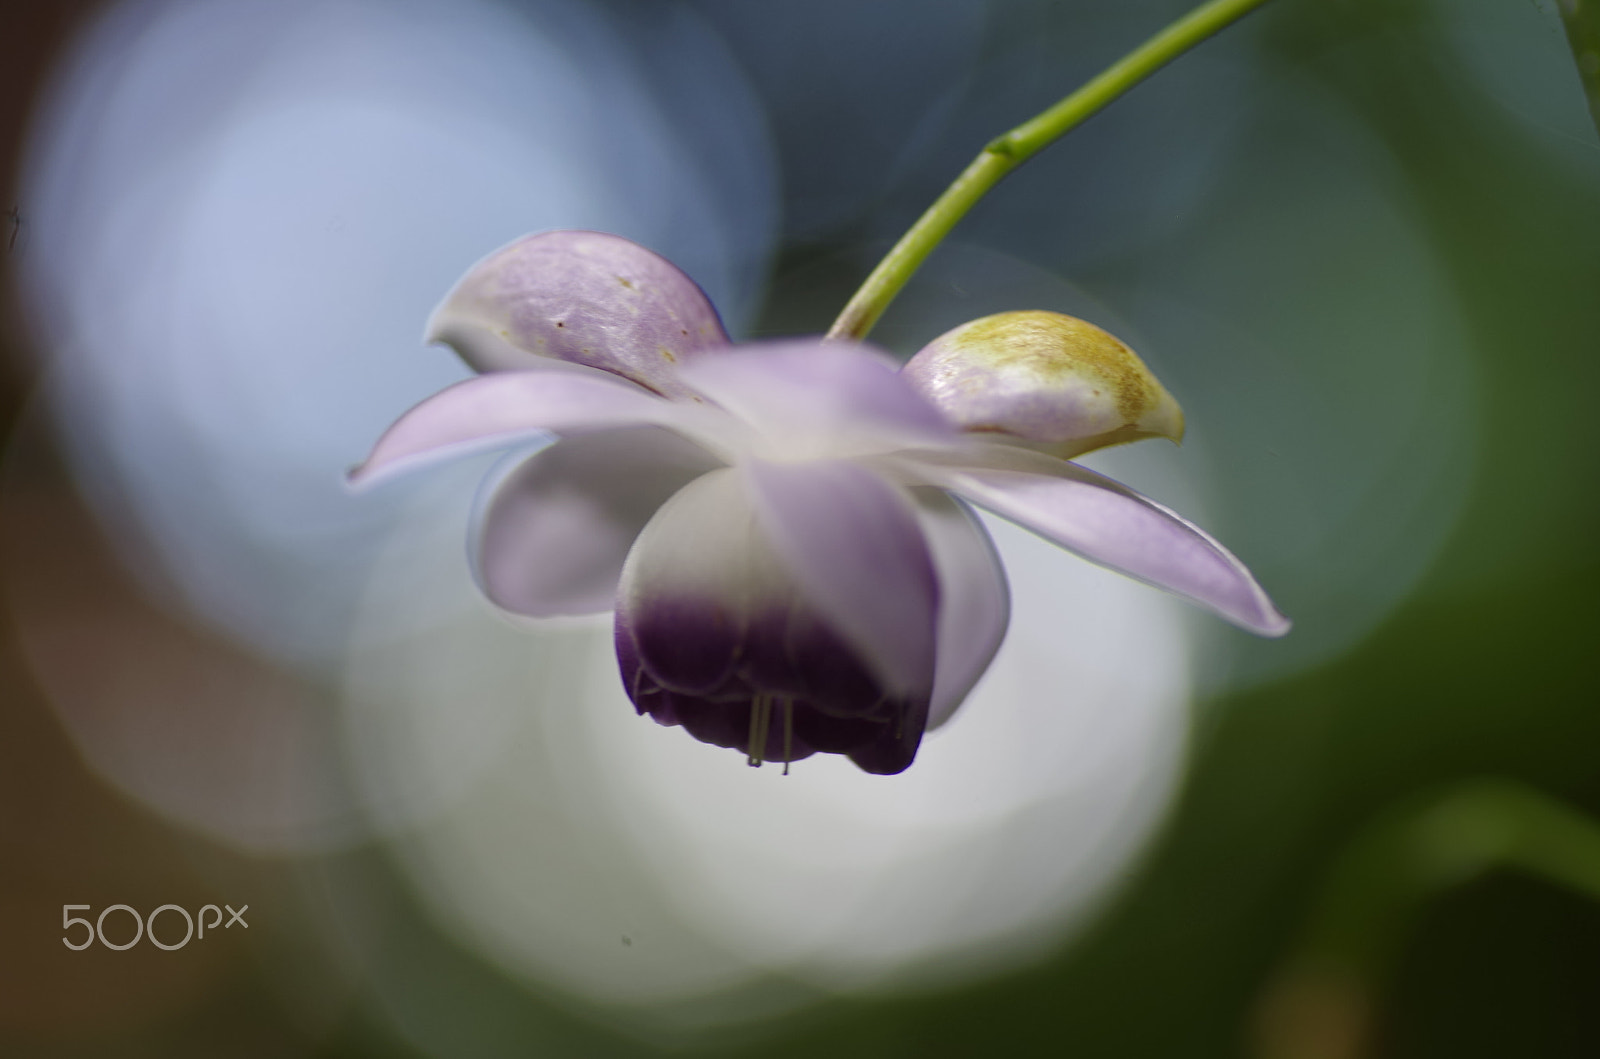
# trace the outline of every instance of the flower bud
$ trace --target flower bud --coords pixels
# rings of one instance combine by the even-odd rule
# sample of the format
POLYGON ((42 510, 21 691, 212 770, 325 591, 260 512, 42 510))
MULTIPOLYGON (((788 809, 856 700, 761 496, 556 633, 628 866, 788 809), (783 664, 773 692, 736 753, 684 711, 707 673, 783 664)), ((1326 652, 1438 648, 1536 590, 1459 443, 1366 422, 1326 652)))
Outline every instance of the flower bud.
POLYGON ((1131 349, 1104 330, 1074 317, 1047 311, 1013 311, 976 319, 943 334, 917 353, 901 371, 909 383, 964 431, 989 434, 1066 458, 1108 446, 1160 435, 1179 443, 1184 433, 1183 413, 1173 398, 1131 349))

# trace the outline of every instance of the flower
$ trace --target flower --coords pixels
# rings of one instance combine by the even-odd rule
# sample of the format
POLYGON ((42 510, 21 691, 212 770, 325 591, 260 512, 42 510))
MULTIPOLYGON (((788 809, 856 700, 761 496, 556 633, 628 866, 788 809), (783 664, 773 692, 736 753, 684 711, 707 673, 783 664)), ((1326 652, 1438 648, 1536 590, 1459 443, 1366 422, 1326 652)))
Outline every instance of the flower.
POLYGON ((992 543, 963 500, 989 509, 1086 558, 1187 598, 1256 633, 1281 636, 1287 623, 1241 563, 1205 533, 1152 500, 1060 457, 1140 436, 1181 436, 1182 413, 1130 350, 1094 326, 1050 313, 1010 313, 973 322, 935 340, 903 368, 864 344, 803 339, 732 346, 704 292, 667 261, 627 240, 594 232, 554 231, 522 238, 473 267, 436 312, 428 330, 484 374, 446 389, 400 417, 351 477, 358 485, 467 449, 506 446, 554 433, 559 440, 525 460, 486 494, 475 533, 474 572, 487 598, 508 611, 538 617, 615 611, 614 636, 623 685, 638 710, 707 742, 742 750, 752 764, 839 752, 870 773, 894 774, 911 765, 925 730, 949 718, 987 667, 1005 634, 1010 598, 992 543))

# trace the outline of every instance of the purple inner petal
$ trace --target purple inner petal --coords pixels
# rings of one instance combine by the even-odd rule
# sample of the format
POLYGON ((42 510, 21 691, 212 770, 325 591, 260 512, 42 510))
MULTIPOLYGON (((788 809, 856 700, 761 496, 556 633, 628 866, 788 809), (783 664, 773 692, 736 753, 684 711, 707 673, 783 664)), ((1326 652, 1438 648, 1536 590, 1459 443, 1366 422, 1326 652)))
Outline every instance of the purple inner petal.
POLYGON ((822 623, 835 630, 867 664, 877 682, 896 694, 926 693, 933 685, 938 585, 927 546, 910 500, 879 475, 854 463, 831 461, 792 464, 752 461, 741 468, 754 498, 759 525, 822 623))
POLYGON ((641 667, 655 682, 668 690, 701 694, 713 692, 730 679, 747 633, 742 618, 726 601, 711 597, 686 595, 654 598, 644 605, 628 609, 626 625, 641 667))
MULTIPOLYGON (((731 471, 715 471, 691 483, 664 505, 636 542, 619 587, 615 639, 624 685, 637 708, 665 724, 678 724, 703 741, 742 749, 759 759, 792 760, 816 750, 847 754, 869 772, 898 772, 912 761, 928 718, 930 671, 919 690, 891 692, 850 639, 825 617, 778 559, 761 523, 755 519, 740 476, 731 471)), ((931 654, 933 589, 922 585, 922 606, 902 617, 922 624, 931 654)))
POLYGON ((629 685, 637 711, 666 726, 680 726, 699 741, 737 750, 758 761, 794 762, 819 752, 845 754, 866 772, 891 775, 902 771, 913 762, 927 721, 926 701, 885 703, 879 715, 870 717, 835 717, 804 700, 775 698, 765 695, 728 702, 664 690, 651 683, 647 675, 642 675, 629 685), (760 753, 752 755, 752 747, 759 744, 760 753))
POLYGON ((914 760, 927 725, 928 705, 926 698, 905 704, 880 730, 875 738, 850 750, 847 755, 862 770, 872 774, 891 775, 904 771, 914 760))

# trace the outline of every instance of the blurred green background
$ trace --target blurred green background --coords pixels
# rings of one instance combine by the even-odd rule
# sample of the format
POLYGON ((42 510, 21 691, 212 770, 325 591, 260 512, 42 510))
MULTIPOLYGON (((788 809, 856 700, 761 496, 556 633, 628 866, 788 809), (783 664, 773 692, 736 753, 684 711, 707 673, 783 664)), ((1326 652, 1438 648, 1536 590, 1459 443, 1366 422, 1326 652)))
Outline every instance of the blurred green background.
MULTIPOLYGON (((1341 938, 1306 932, 1339 880, 1346 852, 1411 807, 1484 777, 1524 784, 1600 821, 1600 416, 1600 146, 1552 6, 1525 0, 1279 0, 1137 89, 996 189, 884 323, 880 338, 904 352, 971 313, 960 299, 976 285, 1060 282, 1110 312, 1186 406, 1217 528, 1300 624, 1281 646, 1212 633, 1202 644, 1186 773, 1158 832, 1086 924, 1039 959, 959 987, 827 996, 773 1020, 679 1036, 508 976, 426 916, 381 840, 274 856, 231 849, 131 801, 87 767, 27 662, 20 627, 40 610, 144 629, 131 651, 166 651, 215 670, 225 709, 228 673, 276 665, 159 599, 123 566, 30 403, 53 355, 17 275, 41 244, 20 173, 45 79, 99 3, 11 3, 1 46, 10 221, 0 394, 8 441, 2 546, 7 597, 33 600, 0 628, 0 1053, 18 1056, 627 1056, 666 1052, 776 1056, 1590 1056, 1600 1054, 1600 902, 1533 872, 1464 865, 1376 930, 1388 958, 1367 968, 1334 963, 1326 991, 1285 994, 1286 969, 1340 957, 1341 938), (60 903, 200 906, 222 893, 250 893, 252 930, 185 953, 65 951, 56 921, 60 903)), ((752 335, 821 329, 872 260, 988 137, 1033 114, 1186 8, 1184 4, 1014 0, 793 5, 707 0, 681 5, 719 36, 748 76, 770 135, 782 214, 752 335)), ((1438 852, 1401 839, 1381 852, 1372 885, 1404 892, 1438 852)), ((662 9, 624 0, 593 0, 601 17, 645 33, 662 9)))

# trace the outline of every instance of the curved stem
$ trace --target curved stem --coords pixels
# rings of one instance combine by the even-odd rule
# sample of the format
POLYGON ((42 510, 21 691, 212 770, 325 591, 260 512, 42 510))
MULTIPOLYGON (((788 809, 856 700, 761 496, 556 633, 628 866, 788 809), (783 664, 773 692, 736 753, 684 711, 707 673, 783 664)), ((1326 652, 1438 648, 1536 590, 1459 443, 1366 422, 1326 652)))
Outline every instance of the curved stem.
POLYGON ((1295 951, 1268 986, 1258 1007, 1258 1054, 1264 1059, 1353 1059, 1368 1053, 1372 1015, 1390 970, 1427 901, 1494 869, 1512 869, 1600 901, 1600 824, 1562 802, 1516 782, 1488 779, 1464 783, 1421 801, 1397 807, 1365 826, 1335 860, 1295 951))
POLYGON ((890 251, 847 304, 828 333, 828 338, 863 338, 928 255, 977 201, 1014 168, 1176 57, 1245 15, 1268 0, 1210 0, 1150 39, 1076 91, 1036 117, 991 141, 890 251))

